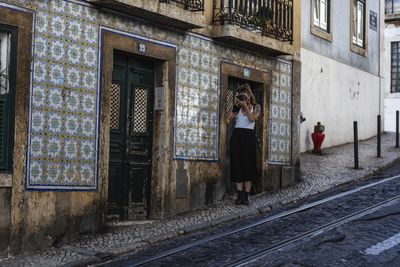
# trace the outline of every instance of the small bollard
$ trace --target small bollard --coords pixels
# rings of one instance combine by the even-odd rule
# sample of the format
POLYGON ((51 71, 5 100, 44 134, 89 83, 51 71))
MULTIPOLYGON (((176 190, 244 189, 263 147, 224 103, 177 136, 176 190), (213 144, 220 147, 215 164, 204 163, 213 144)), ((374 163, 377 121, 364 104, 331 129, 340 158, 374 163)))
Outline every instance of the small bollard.
POLYGON ((354 138, 354 167, 355 169, 359 169, 358 154, 358 136, 357 121, 355 121, 353 122, 354 138))
POLYGON ((399 110, 397 110, 396 113, 396 148, 399 148, 399 110))
POLYGON ((377 118, 377 157, 381 157, 381 115, 378 115, 377 118))

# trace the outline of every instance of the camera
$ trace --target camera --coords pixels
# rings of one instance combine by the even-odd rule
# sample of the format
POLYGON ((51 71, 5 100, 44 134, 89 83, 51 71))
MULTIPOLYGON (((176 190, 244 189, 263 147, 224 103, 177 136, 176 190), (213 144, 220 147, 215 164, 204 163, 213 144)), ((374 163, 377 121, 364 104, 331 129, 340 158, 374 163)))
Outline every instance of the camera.
POLYGON ((237 99, 241 101, 244 101, 248 99, 248 97, 244 94, 240 94, 236 96, 237 99))
MULTIPOLYGON (((247 95, 244 94, 240 94, 236 96, 237 99, 241 101, 244 101, 248 99, 247 95)), ((235 113, 239 112, 240 108, 240 105, 234 105, 232 109, 232 112, 235 113)))

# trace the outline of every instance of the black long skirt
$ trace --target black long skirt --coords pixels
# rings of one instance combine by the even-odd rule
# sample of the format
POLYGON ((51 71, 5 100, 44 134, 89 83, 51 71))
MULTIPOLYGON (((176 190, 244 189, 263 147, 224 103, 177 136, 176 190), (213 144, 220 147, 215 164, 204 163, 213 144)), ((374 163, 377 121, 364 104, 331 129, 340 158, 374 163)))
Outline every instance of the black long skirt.
POLYGON ((257 177, 257 141, 254 130, 241 128, 235 128, 232 135, 230 142, 230 157, 231 179, 233 182, 256 181, 257 177))

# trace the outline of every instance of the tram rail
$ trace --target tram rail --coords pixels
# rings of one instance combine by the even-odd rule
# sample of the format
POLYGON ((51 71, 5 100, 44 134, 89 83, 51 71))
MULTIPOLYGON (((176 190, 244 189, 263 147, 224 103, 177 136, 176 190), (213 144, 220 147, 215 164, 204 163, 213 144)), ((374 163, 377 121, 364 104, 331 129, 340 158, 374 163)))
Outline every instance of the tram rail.
MULTIPOLYGON (((142 266, 153 263, 162 262, 162 259, 166 258, 187 250, 195 248, 222 238, 231 236, 267 223, 273 222, 282 218, 314 208, 328 202, 342 198, 385 183, 399 179, 400 175, 390 177, 374 182, 316 201, 264 218, 257 221, 235 229, 216 234, 162 252, 130 263, 129 266, 142 266)), ((400 196, 395 196, 363 209, 344 216, 312 229, 299 234, 291 238, 286 239, 265 248, 257 251, 239 259, 231 261, 223 266, 244 266, 265 256, 277 250, 295 243, 305 238, 313 236, 358 218, 376 211, 383 207, 400 201, 400 196)))
POLYGON ((248 265, 266 256, 275 251, 291 245, 306 238, 314 236, 346 223, 377 211, 382 208, 386 206, 390 206, 400 202, 400 196, 398 196, 369 207, 365 209, 346 216, 309 231, 303 233, 290 239, 284 240, 278 243, 263 250, 258 251, 236 261, 228 262, 230 263, 224 266, 233 266, 240 267, 248 265))

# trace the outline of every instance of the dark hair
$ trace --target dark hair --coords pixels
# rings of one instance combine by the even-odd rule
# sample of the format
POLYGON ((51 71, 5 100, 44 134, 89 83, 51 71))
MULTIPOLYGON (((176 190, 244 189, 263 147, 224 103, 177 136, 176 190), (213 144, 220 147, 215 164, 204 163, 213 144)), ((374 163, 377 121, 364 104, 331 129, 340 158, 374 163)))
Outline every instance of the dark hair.
POLYGON ((242 85, 237 89, 237 93, 245 93, 249 96, 250 102, 253 106, 256 105, 256 101, 253 93, 249 84, 247 83, 246 83, 242 85))

